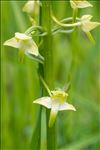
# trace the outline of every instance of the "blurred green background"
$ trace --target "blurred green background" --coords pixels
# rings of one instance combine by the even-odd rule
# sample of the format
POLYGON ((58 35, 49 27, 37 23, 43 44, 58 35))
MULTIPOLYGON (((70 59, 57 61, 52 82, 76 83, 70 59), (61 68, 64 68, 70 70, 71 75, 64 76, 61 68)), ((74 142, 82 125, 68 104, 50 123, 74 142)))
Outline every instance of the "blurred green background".
MULTIPOLYGON (((69 91, 69 97, 68 101, 76 107, 77 111, 75 112, 67 111, 59 113, 57 124, 57 141, 58 149, 63 150, 100 150, 100 26, 92 32, 96 42, 95 46, 91 43, 83 32, 79 29, 69 35, 65 34, 58 34, 54 36, 53 45, 54 50, 55 66, 55 87, 59 87, 61 88, 68 83, 70 77, 71 83, 71 87, 69 91)), ((29 21, 28 17, 26 13, 22 12, 22 8, 25 2, 26 1, 1 1, 1 92, 2 96, 1 103, 1 144, 2 150, 21 150, 28 149, 32 135, 33 130, 36 119, 37 106, 32 104, 33 100, 40 96, 40 88, 37 71, 38 67, 38 63, 26 57, 23 64, 18 63, 18 53, 17 49, 12 48, 3 46, 4 41, 14 36, 14 32, 23 32, 31 25, 29 21)), ((53 7, 55 15, 60 19, 67 17, 72 15, 72 10, 68 1, 53 1, 53 7)), ((83 14, 92 14, 94 17, 94 21, 100 21, 100 1, 90 1, 94 6, 93 8, 89 8, 83 9, 79 11, 79 17, 83 14)), ((44 128, 42 134, 42 144, 43 150, 45 149, 45 145, 46 141, 44 128)), ((41 125, 44 126, 45 122, 41 125)))

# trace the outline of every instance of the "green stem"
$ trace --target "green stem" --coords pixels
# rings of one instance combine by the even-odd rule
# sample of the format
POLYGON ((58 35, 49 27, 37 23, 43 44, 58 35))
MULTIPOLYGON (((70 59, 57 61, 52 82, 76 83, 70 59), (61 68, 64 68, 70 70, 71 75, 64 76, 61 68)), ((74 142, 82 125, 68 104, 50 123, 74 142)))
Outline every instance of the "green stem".
POLYGON ((47 34, 44 29, 40 26, 32 26, 26 30, 25 33, 26 34, 30 34, 34 31, 37 32, 35 31, 40 31, 42 36, 45 36, 47 34))
MULTIPOLYGON (((43 0, 42 3, 42 26, 46 29, 47 33, 48 34, 44 37, 43 46, 43 51, 44 61, 45 59, 44 64, 44 79, 50 89, 50 90, 54 88, 54 87, 53 83, 54 85, 53 72, 54 72, 53 69, 53 57, 52 42, 52 36, 51 21, 51 16, 50 18, 51 11, 50 13, 51 9, 51 6, 50 1, 45 1, 43 0)), ((50 114, 50 112, 48 109, 46 112, 47 128, 47 150, 55 150, 56 144, 56 140, 55 142, 56 134, 55 136, 56 129, 55 125, 51 128, 48 127, 49 118, 50 114)), ((47 95, 46 91, 45 94, 46 95, 47 95)))
MULTIPOLYGON (((40 150, 41 148, 41 118, 42 110, 42 106, 40 106, 37 111, 38 114, 37 117, 34 130, 33 133, 31 142, 30 146, 30 150, 40 150)), ((39 66, 38 71, 39 75, 44 76, 43 69, 43 64, 39 63, 39 66)), ((41 27, 39 26, 35 27, 31 26, 33 27, 31 27, 24 33, 29 34, 35 29, 41 29, 41 27)), ((43 95, 43 87, 41 83, 40 84, 41 98, 43 95)), ((41 8, 40 8, 39 23, 39 25, 41 25, 41 8)), ((39 43, 41 41, 41 37, 39 37, 39 43)), ((41 50, 40 53, 41 55, 41 50)))
POLYGON ((73 9, 73 23, 77 22, 76 21, 76 20, 78 9, 76 8, 77 9, 73 9))

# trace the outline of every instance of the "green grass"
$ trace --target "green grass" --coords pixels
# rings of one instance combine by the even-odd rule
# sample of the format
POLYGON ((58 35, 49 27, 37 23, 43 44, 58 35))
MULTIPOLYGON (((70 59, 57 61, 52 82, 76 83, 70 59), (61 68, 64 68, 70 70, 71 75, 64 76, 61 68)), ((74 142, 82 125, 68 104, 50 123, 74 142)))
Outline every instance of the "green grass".
MULTIPOLYGON (((71 88, 69 91, 69 97, 68 101, 73 103, 77 110, 75 113, 70 111, 59 113, 57 124, 58 124, 57 129, 58 130, 57 137, 57 141, 58 149, 65 150, 100 150, 100 136, 99 138, 100 130, 100 66, 100 27, 97 27, 92 33, 95 39, 96 43, 94 46, 80 30, 76 30, 76 32, 69 35, 62 34, 58 34, 54 36, 53 43, 54 54, 55 82, 55 87, 59 87, 59 85, 62 89, 64 85, 68 83, 69 77, 71 80, 71 88), (73 60, 73 64, 71 68, 72 59, 73 60)), ((1 142, 2 150, 21 150, 26 149, 28 150, 30 143, 33 131, 35 124, 37 111, 38 107, 32 103, 34 99, 38 98, 40 95, 40 88, 38 76, 37 71, 38 67, 38 63, 26 57, 23 64, 19 64, 18 60, 18 56, 17 49, 12 48, 3 46, 4 41, 14 36, 15 31, 23 32, 31 25, 28 20, 28 16, 24 13, 21 10, 25 2, 23 1, 1 1, 1 27, 2 31, 1 35, 2 39, 1 44, 1 66, 2 64, 1 73, 1 92, 2 96, 1 103, 1 132, 1 142)), ((62 2, 53 2, 54 11, 56 16, 60 19, 64 18, 66 16, 71 16, 72 12, 70 6, 67 2, 62 2)), ((100 22, 99 12, 100 6, 100 1, 93 1, 94 7, 80 11, 79 15, 86 13, 92 13, 95 20, 100 22)), ((45 149, 46 141, 45 136, 45 132, 42 131, 42 146, 43 150, 45 149)), ((42 126, 44 127, 45 120, 45 116, 43 114, 42 119, 42 126)))

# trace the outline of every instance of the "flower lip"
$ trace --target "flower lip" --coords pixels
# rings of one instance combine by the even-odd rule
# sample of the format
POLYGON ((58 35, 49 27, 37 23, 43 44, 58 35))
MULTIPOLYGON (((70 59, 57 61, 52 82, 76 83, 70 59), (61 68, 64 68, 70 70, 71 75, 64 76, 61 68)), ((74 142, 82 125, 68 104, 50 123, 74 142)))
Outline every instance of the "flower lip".
POLYGON ((19 40, 28 40, 32 39, 32 37, 27 35, 23 33, 16 32, 15 34, 15 38, 19 40))

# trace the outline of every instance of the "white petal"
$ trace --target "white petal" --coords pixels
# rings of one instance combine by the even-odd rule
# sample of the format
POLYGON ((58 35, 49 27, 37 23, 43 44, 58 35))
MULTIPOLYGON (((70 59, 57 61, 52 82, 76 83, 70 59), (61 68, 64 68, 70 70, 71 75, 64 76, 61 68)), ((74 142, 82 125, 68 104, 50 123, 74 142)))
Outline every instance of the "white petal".
POLYGON ((84 15, 81 17, 81 21, 87 21, 88 19, 88 21, 92 19, 93 16, 91 15, 84 15))
POLYGON ((100 25, 100 23, 98 22, 92 22, 90 21, 92 17, 91 15, 83 15, 81 18, 81 27, 84 32, 88 32, 100 25))
POLYGON ((76 9, 77 7, 74 1, 72 0, 70 0, 70 4, 73 9, 76 9))
POLYGON ((25 5, 24 4, 23 11, 28 13, 31 14, 33 12, 35 3, 35 0, 31 1, 32 0, 28 1, 25 5))
POLYGON ((71 7, 74 9, 79 8, 93 7, 94 6, 87 1, 85 0, 70 0, 71 7))
POLYGON ((29 47, 26 48, 26 53, 32 54, 33 55, 38 56, 39 53, 38 48, 36 44, 32 39, 29 43, 29 47))
POLYGON ((19 39, 20 40, 28 40, 33 38, 30 36, 25 35, 27 34, 16 32, 15 34, 15 38, 19 39))
POLYGON ((29 14, 34 18, 34 16, 38 15, 39 11, 39 8, 40 2, 35 0, 32 1, 30 0, 24 5, 23 10, 23 11, 29 14))
POLYGON ((16 48, 19 48, 19 43, 16 39, 16 37, 15 39, 14 37, 4 42, 4 45, 9 46, 16 48))
POLYGON ((85 32, 88 32, 92 30, 98 26, 100 25, 100 23, 96 22, 92 22, 88 21, 86 22, 84 22, 81 27, 83 28, 81 29, 85 32))
POLYGON ((82 1, 82 0, 79 1, 76 1, 76 4, 78 8, 84 8, 88 7, 92 7, 94 6, 87 1, 85 0, 82 1))
POLYGON ((65 102, 66 103, 64 103, 61 105, 60 106, 59 111, 67 110, 71 110, 76 111, 75 107, 74 106, 70 104, 65 102))
POLYGON ((40 98, 32 102, 40 105, 41 105, 49 109, 51 108, 51 104, 52 102, 50 97, 44 97, 40 98))

